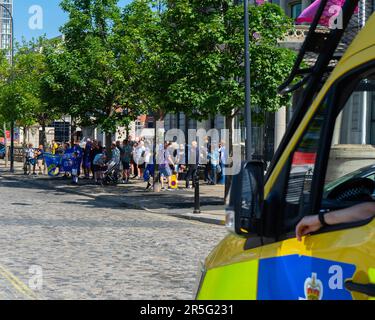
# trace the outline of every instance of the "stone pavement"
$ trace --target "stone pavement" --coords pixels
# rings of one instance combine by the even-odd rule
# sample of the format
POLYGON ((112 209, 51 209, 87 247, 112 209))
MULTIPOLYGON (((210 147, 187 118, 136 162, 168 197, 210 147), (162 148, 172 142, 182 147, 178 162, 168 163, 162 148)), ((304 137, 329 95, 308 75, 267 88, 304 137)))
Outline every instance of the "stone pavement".
MULTIPOLYGON (((156 214, 136 209, 125 202, 115 201, 111 198, 122 198, 109 194, 107 189, 103 189, 103 195, 96 196, 82 195, 72 192, 66 192, 66 181, 57 182, 52 180, 9 175, 1 171, 0 176, 0 299, 162 299, 191 299, 193 295, 199 261, 202 261, 228 232, 221 226, 175 218, 165 214, 156 214)), ((152 202, 159 203, 158 197, 154 197, 152 202)), ((125 188, 123 194, 127 193, 125 188)))
MULTIPOLYGON (((200 186, 201 214, 194 214, 194 189, 179 188, 178 190, 164 191, 157 193, 145 190, 146 183, 141 180, 131 180, 129 184, 119 184, 116 186, 98 186, 94 184, 92 180, 81 179, 78 186, 72 185, 70 179, 65 179, 61 177, 37 176, 24 176, 22 173, 22 164, 15 162, 15 174, 8 174, 2 163, 0 163, 0 172, 8 178, 13 179, 20 180, 27 184, 37 185, 43 188, 50 189, 84 195, 97 199, 106 198, 106 200, 137 209, 142 209, 151 213, 168 215, 180 218, 221 225, 225 225, 224 185, 211 186, 206 184, 202 181, 200 186)), ((184 181, 180 184, 184 187, 184 181)))

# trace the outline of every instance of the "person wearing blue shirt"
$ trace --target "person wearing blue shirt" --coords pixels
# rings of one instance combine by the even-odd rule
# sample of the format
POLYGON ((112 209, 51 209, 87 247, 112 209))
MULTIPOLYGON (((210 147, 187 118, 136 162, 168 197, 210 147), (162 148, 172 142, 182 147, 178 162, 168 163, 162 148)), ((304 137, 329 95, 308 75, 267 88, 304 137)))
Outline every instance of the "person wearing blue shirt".
POLYGON ((76 156, 78 163, 77 172, 77 176, 79 177, 81 173, 81 167, 83 152, 83 150, 80 145, 79 141, 75 141, 73 148, 73 151, 77 153, 77 158, 76 156))
POLYGON ((208 183, 212 185, 216 185, 217 183, 217 175, 219 170, 220 172, 220 165, 219 167, 220 159, 220 154, 218 145, 214 143, 215 144, 212 144, 209 156, 210 160, 211 169, 210 172, 209 181, 208 183))

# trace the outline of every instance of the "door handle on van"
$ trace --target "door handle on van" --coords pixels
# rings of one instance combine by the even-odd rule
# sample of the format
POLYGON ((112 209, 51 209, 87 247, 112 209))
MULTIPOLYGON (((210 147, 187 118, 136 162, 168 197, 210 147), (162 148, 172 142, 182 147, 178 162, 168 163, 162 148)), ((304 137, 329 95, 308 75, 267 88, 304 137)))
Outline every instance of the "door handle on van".
POLYGON ((371 297, 375 297, 375 284, 362 284, 356 283, 352 281, 346 281, 345 283, 345 287, 347 290, 356 292, 361 293, 367 295, 371 297))

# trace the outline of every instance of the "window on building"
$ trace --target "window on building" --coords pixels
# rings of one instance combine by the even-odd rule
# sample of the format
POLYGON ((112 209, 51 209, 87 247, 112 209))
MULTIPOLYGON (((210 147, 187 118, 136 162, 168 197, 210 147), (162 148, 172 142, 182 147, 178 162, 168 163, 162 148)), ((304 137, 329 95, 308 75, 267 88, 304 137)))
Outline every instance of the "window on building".
POLYGON ((142 122, 138 120, 135 122, 135 128, 136 132, 141 132, 144 128, 145 127, 143 122, 142 122))
POLYGON ((7 49, 11 47, 11 36, 9 35, 2 35, 1 40, 1 48, 3 49, 7 49))
POLYGON ((295 2, 297 3, 292 3, 291 6, 291 18, 296 19, 301 14, 302 10, 302 6, 301 2, 295 2))
POLYGON ((2 25, 2 33, 5 34, 10 34, 11 32, 11 24, 10 20, 3 20, 2 25))
POLYGON ((340 121, 342 122, 338 124, 340 130, 340 138, 338 142, 341 144, 347 144, 351 145, 358 144, 370 144, 375 145, 375 80, 370 78, 362 80, 356 89, 349 98, 347 103, 341 114, 340 121))
POLYGON ((54 136, 55 141, 62 142, 66 142, 70 140, 70 122, 56 121, 54 122, 53 122, 51 126, 54 128, 55 128, 55 138, 54 136))

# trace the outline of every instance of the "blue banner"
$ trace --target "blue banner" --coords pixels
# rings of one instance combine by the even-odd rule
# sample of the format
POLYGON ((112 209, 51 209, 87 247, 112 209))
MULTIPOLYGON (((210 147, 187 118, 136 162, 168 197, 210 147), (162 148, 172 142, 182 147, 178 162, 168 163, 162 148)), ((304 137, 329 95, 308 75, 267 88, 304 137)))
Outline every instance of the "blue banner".
POLYGON ((45 153, 44 156, 46 166, 48 169, 48 174, 51 176, 58 176, 62 170, 67 173, 72 173, 73 166, 77 168, 74 169, 79 169, 82 159, 82 149, 75 147, 73 148, 67 149, 63 155, 54 155, 49 153, 45 153), (73 156, 76 151, 78 155, 78 161, 73 161, 73 156))
POLYGON ((48 153, 44 153, 44 157, 45 163, 46 166, 48 171, 48 175, 53 176, 58 176, 60 172, 60 169, 62 157, 59 155, 55 155, 48 153))
MULTIPOLYGON (((72 172, 73 166, 77 166, 78 164, 78 167, 81 165, 82 157, 82 149, 77 147, 72 147, 74 148, 67 149, 63 155, 62 156, 62 161, 61 166, 63 171, 66 172, 72 172), (75 152, 77 153, 78 163, 73 161, 73 155, 75 152)), ((79 169, 78 168, 74 168, 77 169, 79 169)))
POLYGON ((74 150, 75 149, 71 148, 69 150, 68 148, 62 156, 61 165, 62 171, 66 172, 70 172, 72 171, 73 161, 72 161, 74 150))

